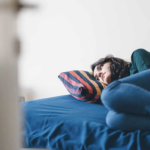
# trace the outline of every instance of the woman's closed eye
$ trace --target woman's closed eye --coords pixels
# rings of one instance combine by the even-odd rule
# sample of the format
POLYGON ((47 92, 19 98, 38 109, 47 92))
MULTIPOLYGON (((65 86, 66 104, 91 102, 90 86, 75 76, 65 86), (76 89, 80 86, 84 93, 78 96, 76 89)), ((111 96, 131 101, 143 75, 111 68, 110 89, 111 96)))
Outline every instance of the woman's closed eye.
POLYGON ((102 69, 103 65, 98 65, 97 68, 98 71, 102 69))

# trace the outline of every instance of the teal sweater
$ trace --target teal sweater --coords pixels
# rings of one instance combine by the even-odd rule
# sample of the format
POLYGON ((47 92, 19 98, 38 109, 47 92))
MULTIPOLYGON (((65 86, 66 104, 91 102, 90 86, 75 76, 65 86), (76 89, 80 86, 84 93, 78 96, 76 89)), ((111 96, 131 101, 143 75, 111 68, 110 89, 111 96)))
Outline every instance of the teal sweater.
POLYGON ((138 49, 134 51, 133 52, 131 56, 131 61, 132 65, 130 69, 130 75, 146 70, 150 68, 150 52, 144 49, 138 49))

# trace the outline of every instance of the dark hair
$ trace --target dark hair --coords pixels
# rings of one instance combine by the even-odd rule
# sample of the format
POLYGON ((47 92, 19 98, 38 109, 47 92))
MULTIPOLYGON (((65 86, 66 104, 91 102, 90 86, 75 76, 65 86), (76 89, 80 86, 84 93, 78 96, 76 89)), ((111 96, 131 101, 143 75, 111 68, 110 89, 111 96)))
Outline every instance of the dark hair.
POLYGON ((100 66, 104 64, 104 63, 111 62, 110 68, 111 74, 111 82, 122 78, 130 75, 130 72, 129 71, 131 66, 131 62, 128 62, 122 59, 115 57, 112 56, 114 55, 108 55, 104 58, 102 58, 97 61, 91 65, 91 68, 94 73, 94 69, 97 65, 100 66))

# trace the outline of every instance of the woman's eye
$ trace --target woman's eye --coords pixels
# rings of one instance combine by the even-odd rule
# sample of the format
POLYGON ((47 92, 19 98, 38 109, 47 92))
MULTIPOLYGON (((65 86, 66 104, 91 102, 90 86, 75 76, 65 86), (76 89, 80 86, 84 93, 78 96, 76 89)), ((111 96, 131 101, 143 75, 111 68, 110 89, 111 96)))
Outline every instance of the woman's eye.
POLYGON ((102 70, 103 66, 103 65, 101 65, 100 67, 102 70))
POLYGON ((97 67, 97 70, 101 70, 103 66, 104 65, 101 65, 97 67))

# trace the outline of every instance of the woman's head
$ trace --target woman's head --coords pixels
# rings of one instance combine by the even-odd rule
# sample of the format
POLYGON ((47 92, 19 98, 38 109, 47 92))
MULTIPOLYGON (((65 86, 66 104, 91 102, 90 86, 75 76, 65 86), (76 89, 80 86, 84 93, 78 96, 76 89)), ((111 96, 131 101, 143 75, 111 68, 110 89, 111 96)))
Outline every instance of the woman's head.
POLYGON ((91 68, 93 72, 95 78, 101 82, 107 85, 114 81, 118 79, 120 79, 124 77, 129 76, 130 73, 129 70, 131 66, 131 63, 123 60, 124 59, 117 58, 112 56, 112 55, 108 55, 104 58, 102 58, 97 61, 93 64, 92 63, 91 68))

